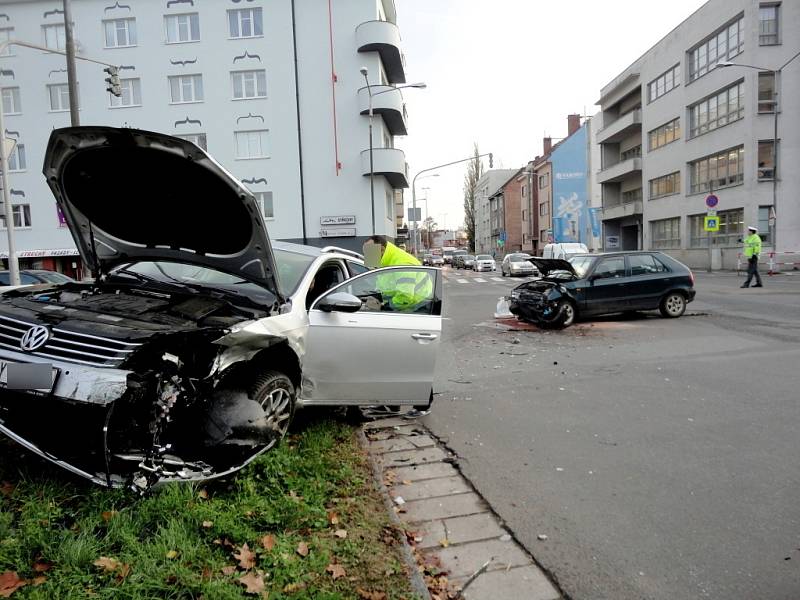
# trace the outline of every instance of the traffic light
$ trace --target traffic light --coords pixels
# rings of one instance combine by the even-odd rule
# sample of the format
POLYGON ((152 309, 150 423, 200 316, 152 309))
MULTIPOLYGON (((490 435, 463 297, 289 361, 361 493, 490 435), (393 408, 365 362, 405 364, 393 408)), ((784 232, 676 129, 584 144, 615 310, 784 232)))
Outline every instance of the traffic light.
POLYGON ((119 68, 114 66, 109 66, 103 69, 109 76, 105 80, 108 85, 107 90, 108 92, 117 97, 121 97, 122 93, 120 81, 118 73, 119 68))
POLYGON ((491 153, 489 153, 489 167, 492 168, 493 168, 493 154, 491 153))

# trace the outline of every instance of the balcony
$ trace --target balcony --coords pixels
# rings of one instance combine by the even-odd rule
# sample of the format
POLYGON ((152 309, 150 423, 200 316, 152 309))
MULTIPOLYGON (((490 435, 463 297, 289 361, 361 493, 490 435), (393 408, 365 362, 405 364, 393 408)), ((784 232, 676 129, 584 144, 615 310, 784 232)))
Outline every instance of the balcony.
MULTIPOLYGON (((409 188, 407 166, 404 153, 402 150, 391 148, 373 148, 373 157, 374 175, 383 175, 394 189, 409 188)), ((370 153, 368 149, 361 152, 362 172, 364 176, 370 176, 370 153)))
POLYGON ((358 51, 363 52, 377 51, 383 63, 386 75, 390 83, 395 84, 406 83, 405 72, 405 59, 400 49, 401 40, 398 27, 393 23, 378 20, 361 23, 356 29, 356 35, 358 51))
POLYGON ((598 182, 601 184, 620 182, 632 175, 641 175, 642 168, 641 163, 641 158, 637 157, 622 161, 600 171, 598 175, 598 182))
POLYGON ((609 220, 620 219, 626 217, 630 217, 643 214, 643 201, 641 200, 634 201, 622 204, 618 204, 610 206, 604 205, 602 220, 609 220))
POLYGON ((635 109, 627 113, 600 130, 597 135, 597 139, 599 143, 618 143, 638 131, 641 131, 642 118, 641 113, 641 109, 635 109))
MULTIPOLYGON (((406 136, 407 132, 406 110, 401 91, 390 86, 372 85, 373 99, 373 113, 381 116, 386 124, 389 133, 394 136, 406 136)), ((369 94, 367 86, 358 89, 359 101, 362 115, 369 115, 369 94)))

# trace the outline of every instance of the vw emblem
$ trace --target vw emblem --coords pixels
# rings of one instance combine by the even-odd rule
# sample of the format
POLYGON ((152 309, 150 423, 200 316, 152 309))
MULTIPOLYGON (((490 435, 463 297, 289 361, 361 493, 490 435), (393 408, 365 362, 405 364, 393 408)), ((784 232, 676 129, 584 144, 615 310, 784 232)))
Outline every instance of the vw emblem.
POLYGON ((20 341, 20 346, 22 350, 29 352, 35 351, 44 345, 49 339, 51 334, 48 328, 44 326, 36 325, 25 332, 20 341))

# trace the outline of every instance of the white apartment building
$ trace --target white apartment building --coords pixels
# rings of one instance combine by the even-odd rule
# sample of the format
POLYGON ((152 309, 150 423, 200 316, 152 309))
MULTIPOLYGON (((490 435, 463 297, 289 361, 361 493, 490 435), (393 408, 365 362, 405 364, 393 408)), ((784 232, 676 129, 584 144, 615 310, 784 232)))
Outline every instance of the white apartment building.
MULTIPOLYGON (((271 238, 321 245, 334 244, 360 248, 365 237, 375 233, 396 237, 395 190, 408 187, 406 159, 402 150, 394 148, 394 136, 407 134, 407 119, 402 92, 393 88, 407 81, 394 0, 127 0, 72 0, 74 34, 79 54, 120 66, 122 98, 107 94, 102 65, 77 61, 81 125, 105 125, 162 131, 189 139, 204 148, 258 196, 271 238), (374 102, 373 152, 374 204, 371 200, 368 119, 369 94, 360 67, 367 66, 374 102)), ((15 46, 0 58, 0 83, 7 136, 18 142, 10 163, 9 187, 15 209, 16 243, 23 267, 57 268, 69 272, 77 259, 74 245, 42 176, 43 154, 51 129, 70 126, 65 57, 15 46)), ((0 37, 64 49, 64 19, 60 0, 0 1, 0 37)), ((0 256, 8 254, 4 230, 0 234, 0 256)), ((135 206, 119 206, 120 212, 137 210, 135 206)))
POLYGON ((742 245, 737 242, 750 224, 758 227, 766 246, 764 254, 776 248, 780 253, 800 250, 800 171, 793 166, 800 163, 800 57, 778 74, 764 69, 776 70, 800 51, 800 3, 794 1, 710 0, 601 90, 602 128, 595 137, 600 146, 602 170, 596 175, 602 189, 604 249, 660 249, 695 267, 734 268, 742 245), (703 219, 706 215, 706 198, 711 192, 720 199, 716 209, 721 229, 711 235, 704 230, 703 219), (777 157, 773 134, 776 100, 778 108, 777 157))
POLYGON ((493 169, 485 172, 478 182, 475 203, 475 253, 491 253, 498 250, 497 246, 493 243, 491 218, 492 214, 489 200, 498 190, 504 184, 516 173, 518 169, 493 169))

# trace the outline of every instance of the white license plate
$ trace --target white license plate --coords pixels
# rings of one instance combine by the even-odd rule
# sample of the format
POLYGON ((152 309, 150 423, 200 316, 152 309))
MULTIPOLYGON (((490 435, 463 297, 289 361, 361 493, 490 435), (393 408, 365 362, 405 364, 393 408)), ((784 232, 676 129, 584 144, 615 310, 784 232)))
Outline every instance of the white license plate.
POLYGON ((59 369, 55 368, 49 363, 18 363, 0 360, 0 387, 24 391, 51 392, 59 373, 59 369), (9 374, 11 381, 12 387, 9 387, 9 374))

